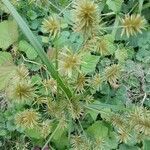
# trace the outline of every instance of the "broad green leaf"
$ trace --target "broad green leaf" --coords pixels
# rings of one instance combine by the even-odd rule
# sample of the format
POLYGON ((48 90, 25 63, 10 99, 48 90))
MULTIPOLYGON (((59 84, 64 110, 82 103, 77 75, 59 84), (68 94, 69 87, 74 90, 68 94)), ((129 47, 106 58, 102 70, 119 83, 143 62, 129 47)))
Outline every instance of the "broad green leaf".
POLYGON ((32 138, 39 139, 43 138, 42 137, 41 132, 40 134, 39 129, 35 128, 31 129, 29 129, 25 131, 26 135, 32 138))
POLYGON ((11 78, 14 76, 14 71, 15 73, 16 66, 12 64, 6 64, 2 66, 0 66, 0 90, 4 90, 5 88, 8 84, 11 78))
POLYGON ((88 53, 86 55, 85 53, 83 60, 83 64, 81 65, 81 69, 84 74, 85 72, 85 74, 94 72, 97 64, 99 61, 100 56, 90 55, 92 54, 88 53))
POLYGON ((0 129, 0 136, 6 136, 7 132, 6 130, 2 129, 0 129))
POLYGON ((88 110, 87 113, 89 113, 93 120, 95 121, 97 117, 97 116, 99 113, 100 112, 95 112, 91 110, 88 110))
POLYGON ((94 123, 89 127, 88 128, 87 130, 86 130, 89 135, 89 136, 94 137, 97 139, 102 138, 103 138, 107 137, 108 133, 108 129, 104 124, 102 121, 97 121, 94 123))
POLYGON ((118 137, 117 133, 113 132, 110 132, 109 136, 106 141, 106 146, 108 150, 108 148, 111 149, 117 149, 119 140, 118 137))
POLYGON ((19 42, 19 50, 25 52, 25 53, 28 59, 29 58, 30 60, 34 60, 38 55, 34 48, 27 42, 23 40, 19 42))
MULTIPOLYGON (((52 138, 54 139, 52 140, 55 144, 57 148, 57 149, 62 150, 64 150, 67 145, 69 144, 68 141, 67 133, 65 132, 61 133, 63 134, 59 133, 62 135, 58 137, 60 138, 57 137, 57 139, 52 138)), ((58 133, 61 131, 60 129, 58 133)))
POLYGON ((106 109, 111 109, 115 111, 124 110, 125 109, 124 106, 120 105, 115 105, 104 103, 97 101, 96 101, 93 103, 88 105, 88 107, 93 108, 91 109, 96 109, 98 111, 103 111, 101 110, 108 108, 106 109))
POLYGON ((0 51, 0 65, 1 65, 12 62, 13 60, 13 59, 10 53, 6 52, 4 52, 0 51))
POLYGON ((27 16, 32 20, 36 19, 37 17, 37 15, 35 11, 31 10, 30 9, 27 13, 27 16))
POLYGON ((150 140, 144 140, 143 143, 143 150, 149 150, 150 148, 150 140))
POLYGON ((136 146, 130 146, 126 144, 122 144, 120 145, 118 150, 139 150, 141 149, 136 146))
POLYGON ((107 0, 106 4, 108 5, 109 9, 110 9, 115 12, 119 12, 121 8, 123 1, 124 0, 107 0))
POLYGON ((4 21, 0 23, 0 48, 4 49, 4 50, 6 49, 15 42, 17 41, 18 37, 18 31, 16 22, 12 21, 4 21))
POLYGON ((4 89, 7 85, 8 84, 10 79, 14 76, 14 74, 16 67, 13 63, 13 60, 11 54, 7 52, 0 52, 0 90, 4 90, 4 89))

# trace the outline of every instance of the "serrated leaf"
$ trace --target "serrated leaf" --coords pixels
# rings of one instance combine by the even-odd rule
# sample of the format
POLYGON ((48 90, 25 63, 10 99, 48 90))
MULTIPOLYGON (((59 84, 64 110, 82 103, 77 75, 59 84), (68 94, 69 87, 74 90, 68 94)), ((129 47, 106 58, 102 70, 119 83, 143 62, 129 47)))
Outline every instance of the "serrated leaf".
POLYGON ((108 133, 108 129, 104 124, 102 121, 97 121, 94 123, 89 127, 88 126, 87 133, 92 137, 93 135, 96 139, 103 138, 107 137, 108 133))
POLYGON ((4 49, 4 50, 6 49, 15 42, 17 41, 18 37, 18 31, 17 27, 18 29, 16 22, 12 21, 4 21, 0 23, 0 48, 4 49))
POLYGON ((97 64, 99 60, 100 56, 98 56, 92 55, 88 53, 89 54, 84 55, 83 62, 83 64, 81 66, 81 71, 86 74, 89 73, 90 73, 94 72, 97 64))

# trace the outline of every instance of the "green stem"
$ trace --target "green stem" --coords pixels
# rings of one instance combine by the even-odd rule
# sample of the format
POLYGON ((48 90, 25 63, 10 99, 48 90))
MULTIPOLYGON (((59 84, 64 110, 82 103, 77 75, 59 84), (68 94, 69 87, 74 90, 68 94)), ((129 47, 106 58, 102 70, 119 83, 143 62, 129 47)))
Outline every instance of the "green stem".
POLYGON ((139 0, 139 13, 141 14, 142 9, 144 0, 139 0))
POLYGON ((119 16, 117 14, 116 17, 113 30, 112 33, 113 37, 115 38, 116 33, 118 29, 119 23, 119 16))
POLYGON ((46 66, 48 71, 49 71, 52 77, 56 80, 57 80, 58 83, 60 87, 64 92, 69 99, 72 97, 72 93, 68 86, 66 86, 60 76, 57 71, 53 65, 49 60, 47 56, 42 47, 42 46, 32 32, 28 26, 19 14, 14 7, 9 1, 10 0, 2 0, 2 1, 11 13, 12 15, 15 19, 22 31, 28 39, 35 49, 41 59, 46 66))
POLYGON ((42 150, 46 149, 45 148, 51 140, 55 134, 58 130, 60 126, 60 123, 59 123, 52 134, 50 136, 43 147, 42 150))

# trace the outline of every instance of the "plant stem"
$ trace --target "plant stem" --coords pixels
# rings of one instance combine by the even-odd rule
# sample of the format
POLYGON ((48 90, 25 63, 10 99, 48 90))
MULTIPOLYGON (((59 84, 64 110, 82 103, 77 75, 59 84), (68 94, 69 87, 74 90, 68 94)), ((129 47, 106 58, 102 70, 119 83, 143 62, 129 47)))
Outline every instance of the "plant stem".
POLYGON ((44 149, 48 144, 51 140, 59 128, 60 127, 60 123, 58 123, 58 124, 54 131, 50 136, 43 147, 42 150, 44 150, 44 149))
POLYGON ((139 0, 139 13, 141 14, 142 9, 144 0, 139 0))
POLYGON ((119 16, 117 14, 116 17, 113 30, 112 33, 113 37, 115 38, 116 33, 119 25, 119 16))

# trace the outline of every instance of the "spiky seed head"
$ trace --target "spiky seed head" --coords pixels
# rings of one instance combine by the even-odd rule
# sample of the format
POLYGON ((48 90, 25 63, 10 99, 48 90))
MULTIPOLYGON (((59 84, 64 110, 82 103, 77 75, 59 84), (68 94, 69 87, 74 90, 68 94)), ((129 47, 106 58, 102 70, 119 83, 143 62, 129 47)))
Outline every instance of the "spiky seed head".
POLYGON ((65 113, 64 111, 61 115, 61 118, 59 119, 60 123, 60 128, 63 130, 67 128, 68 126, 67 118, 65 114, 65 113))
POLYGON ((53 93, 51 94, 56 94, 57 90, 57 81, 52 78, 44 81, 44 85, 46 89, 51 91, 53 93))
POLYGON ((102 56, 107 56, 113 54, 115 50, 115 47, 113 43, 114 42, 114 38, 111 36, 113 35, 107 34, 103 36, 95 36, 90 39, 87 43, 88 48, 90 51, 94 51, 93 50, 100 54, 102 56))
POLYGON ((112 125, 118 129, 122 130, 125 129, 127 124, 126 123, 126 122, 122 116, 118 114, 112 114, 110 118, 110 123, 111 121, 112 125))
POLYGON ((115 64, 112 65, 106 68, 105 73, 106 80, 112 85, 116 84, 117 83, 117 79, 120 77, 121 71, 121 67, 119 65, 115 64))
POLYGON ((103 56, 105 56, 110 54, 108 50, 108 46, 106 40, 100 40, 102 41, 98 41, 97 46, 97 50, 96 48, 97 52, 98 52, 103 56))
POLYGON ((93 142, 92 149, 95 150, 104 150, 104 149, 106 142, 104 138, 95 138, 97 139, 93 142))
POLYGON ((71 114, 72 119, 75 119, 73 120, 78 119, 83 115, 83 111, 84 112, 82 107, 79 101, 77 100, 73 100, 69 103, 68 104, 68 109, 70 116, 71 114))
POLYGON ((133 112, 132 110, 130 114, 129 112, 129 116, 128 118, 131 126, 134 127, 135 130, 138 131, 139 134, 140 132, 146 135, 150 135, 150 111, 143 107, 139 107, 137 106, 133 108, 133 112))
POLYGON ((85 101, 87 105, 93 102, 94 102, 94 97, 91 95, 87 95, 84 97, 84 101, 85 101))
POLYGON ((22 103, 34 100, 34 99, 36 96, 35 89, 31 83, 32 82, 28 81, 24 80, 25 81, 20 81, 9 86, 6 92, 8 97, 9 97, 9 99, 13 101, 18 103, 22 103))
POLYGON ((24 80, 29 74, 29 72, 27 68, 22 64, 23 65, 21 65, 16 68, 15 77, 13 77, 19 80, 24 80))
POLYGON ((20 4, 20 0, 11 0, 12 4, 16 6, 19 6, 20 4))
POLYGON ((92 87, 94 87, 96 90, 99 89, 100 86, 102 82, 102 78, 101 78, 100 74, 95 74, 92 79, 91 81, 92 87))
POLYGON ((126 34, 128 38, 129 37, 133 35, 135 35, 139 32, 140 33, 142 33, 142 29, 145 29, 145 27, 144 27, 146 22, 144 18, 139 14, 133 14, 131 15, 127 14, 123 20, 122 18, 122 29, 123 27, 121 35, 126 34))
POLYGON ((40 116, 35 110, 31 109, 28 109, 24 111, 17 114, 15 118, 16 125, 19 127, 20 127, 24 129, 33 129, 34 127, 38 127, 39 123, 40 116))
POLYGON ((95 36, 92 40, 91 38, 90 44, 91 42, 91 48, 97 50, 95 51, 101 55, 101 56, 105 56, 110 55, 109 48, 110 50, 109 44, 110 46, 110 43, 107 38, 103 37, 101 37, 95 36))
POLYGON ((79 74, 76 81, 75 86, 77 92, 81 92, 82 93, 85 89, 84 88, 87 84, 88 86, 88 81, 87 77, 83 74, 79 74))
POLYGON ((128 143, 128 142, 131 138, 131 136, 127 130, 129 129, 119 129, 118 134, 119 132, 119 136, 118 136, 120 143, 122 142, 127 143, 128 143))
POLYGON ((85 137, 81 135, 75 135, 71 137, 71 144, 73 149, 76 150, 90 150, 91 148, 91 142, 87 139, 85 139, 85 137))
POLYGON ((65 106, 64 105, 66 104, 62 104, 62 100, 61 103, 57 101, 51 100, 49 98, 47 105, 46 110, 45 108, 46 115, 50 116, 50 117, 59 119, 62 118, 63 112, 64 112, 64 108, 65 106))
POLYGON ((60 23, 60 19, 57 17, 59 16, 53 15, 51 16, 50 16, 46 19, 43 20, 42 25, 42 29, 44 33, 49 33, 50 35, 51 36, 55 38, 58 34, 59 36, 60 30, 60 25, 61 27, 60 23))
POLYGON ((76 31, 84 33, 86 35, 90 35, 96 32, 99 24, 100 20, 98 12, 98 6, 91 0, 85 0, 79 1, 81 0, 76 0, 74 3, 73 7, 74 9, 74 17, 75 15, 74 23, 75 23, 74 27, 76 31))
POLYGON ((49 120, 45 120, 47 121, 42 122, 40 129, 40 131, 43 137, 45 138, 51 133, 52 127, 52 126, 49 120))
POLYGON ((74 70, 75 71, 79 71, 79 67, 80 67, 82 61, 81 60, 81 56, 80 54, 71 52, 71 50, 67 49, 67 52, 59 54, 61 55, 61 56, 59 60, 60 63, 58 64, 60 65, 59 68, 59 69, 63 74, 69 76, 67 77, 71 77, 74 70))

